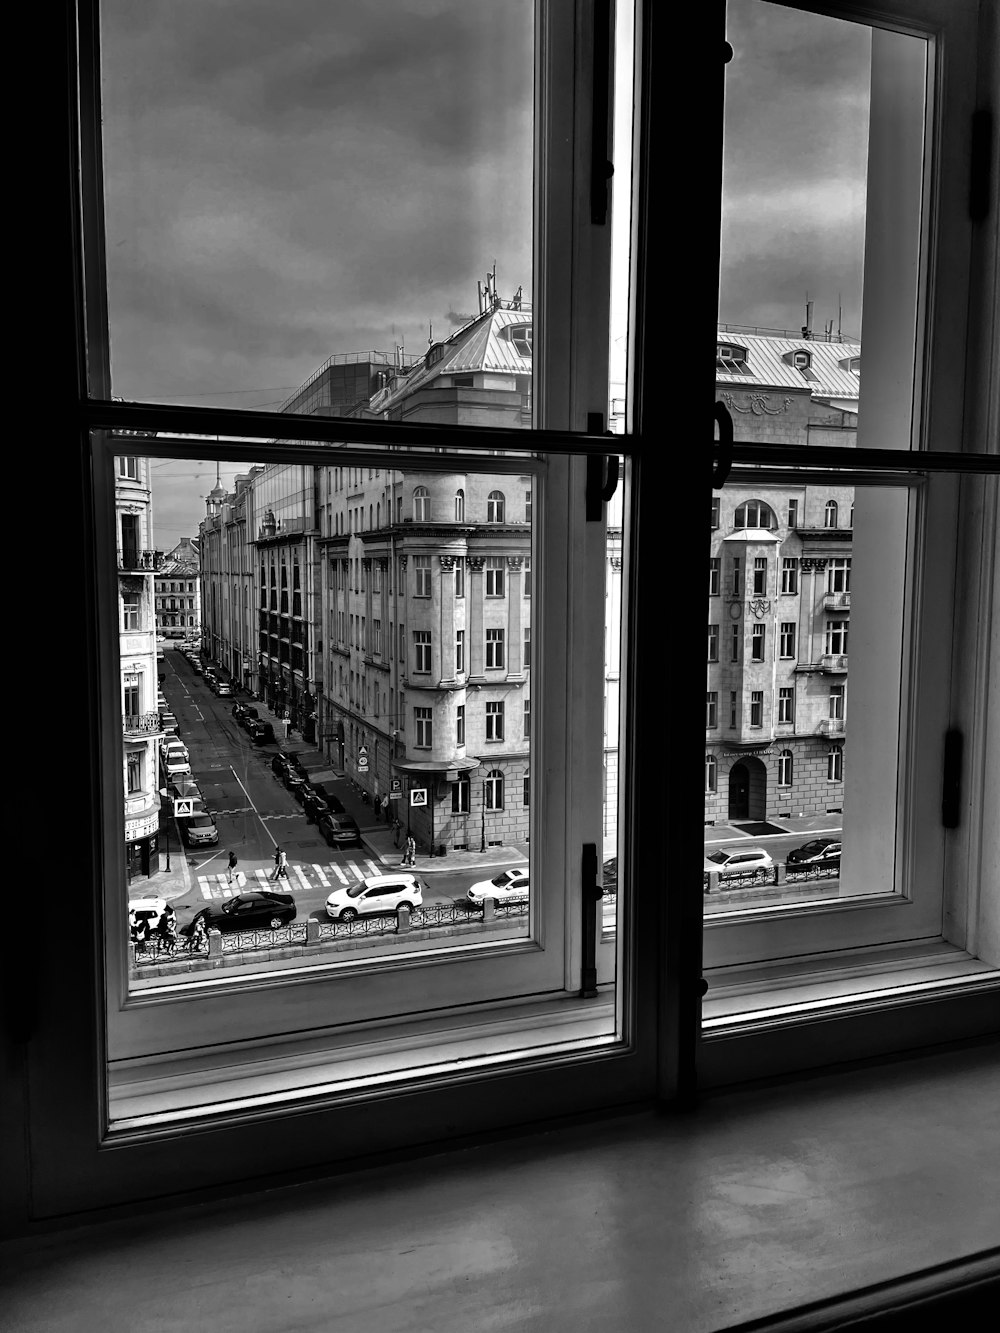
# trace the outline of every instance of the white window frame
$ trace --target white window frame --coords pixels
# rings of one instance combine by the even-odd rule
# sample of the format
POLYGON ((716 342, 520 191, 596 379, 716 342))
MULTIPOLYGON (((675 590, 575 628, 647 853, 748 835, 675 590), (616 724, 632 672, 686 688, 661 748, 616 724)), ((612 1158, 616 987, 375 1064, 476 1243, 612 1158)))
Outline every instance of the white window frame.
POLYGON ((487 523, 505 523, 506 500, 505 493, 498 490, 492 490, 487 497, 487 523))
POLYGON ((428 555, 414 555, 413 560, 414 584, 414 596, 420 598, 430 598, 432 594, 432 557, 428 555))
POLYGON ((506 594, 505 574, 506 570, 506 561, 504 557, 487 557, 484 569, 485 589, 485 596, 492 598, 503 598, 506 594))
POLYGON ((502 742, 505 738, 505 710, 503 701, 494 700, 486 702, 485 709, 485 742, 502 742))
POLYGON ((779 640, 779 657, 783 659, 795 659, 796 649, 797 623, 793 621, 784 622, 780 623, 779 640))
POLYGON ((485 670, 504 670, 506 663, 506 655, 505 651, 506 631, 501 627, 487 627, 485 631, 485 670))
POLYGON ((716 664, 719 660, 719 632, 720 626, 716 623, 709 623, 708 627, 707 652, 707 662, 716 664))
POLYGON ((433 708, 426 706, 415 706, 413 711, 414 723, 414 747, 420 749, 433 749, 433 708))
POLYGON ((779 687, 778 696, 778 723, 795 723, 795 687, 788 687, 779 687))
POLYGON ((432 667, 432 638, 431 631, 423 630, 413 630, 412 635, 412 645, 414 652, 414 674, 430 674, 432 667))

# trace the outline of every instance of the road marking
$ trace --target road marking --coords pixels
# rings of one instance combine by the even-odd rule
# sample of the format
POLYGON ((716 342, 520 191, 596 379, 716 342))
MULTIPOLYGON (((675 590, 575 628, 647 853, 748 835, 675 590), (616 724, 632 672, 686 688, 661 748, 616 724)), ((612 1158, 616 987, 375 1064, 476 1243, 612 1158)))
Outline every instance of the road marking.
POLYGON ((230 764, 230 770, 243 791, 246 798, 250 806, 258 816, 259 821, 270 839, 273 845, 277 845, 275 840, 257 810, 249 793, 244 786, 234 768, 230 764))
POLYGON ((266 873, 263 868, 257 868, 254 873, 259 885, 266 890, 270 882, 266 873))
POLYGON ((322 886, 326 888, 330 887, 330 882, 323 870, 321 866, 313 863, 312 868, 316 874, 322 886))
POLYGON ((365 873, 352 861, 348 861, 347 864, 349 868, 359 881, 365 879, 365 873))
POLYGON ((370 869, 370 873, 374 875, 382 875, 381 867, 375 864, 371 859, 367 859, 365 863, 370 869))
POLYGON ((209 900, 212 900, 212 891, 207 881, 207 877, 199 877, 198 881, 200 890, 203 897, 209 900))
POLYGON ((331 863, 330 868, 344 885, 351 883, 348 877, 341 867, 337 864, 331 863))
POLYGON ((311 887, 303 869, 298 864, 292 866, 292 868, 298 876, 301 882, 303 887, 307 889, 311 887))

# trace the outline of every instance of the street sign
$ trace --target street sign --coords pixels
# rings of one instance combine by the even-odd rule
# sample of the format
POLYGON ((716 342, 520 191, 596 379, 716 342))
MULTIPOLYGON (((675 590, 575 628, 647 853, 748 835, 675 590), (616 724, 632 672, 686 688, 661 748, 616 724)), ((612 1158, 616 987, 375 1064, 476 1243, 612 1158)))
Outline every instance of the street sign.
POLYGON ((397 791, 392 791, 394 792, 390 792, 389 797, 390 801, 395 801, 401 799, 401 792, 397 791))
POLYGON ((189 798, 177 798, 174 803, 174 812, 175 816, 190 816, 193 812, 193 799, 189 798))
POLYGON ((357 762, 357 767, 359 772, 368 772, 368 758, 366 753, 360 753, 357 762))
POLYGON ((410 803, 411 807, 427 805, 427 789, 421 788, 415 788, 410 790, 410 803))
POLYGON ((397 794, 401 793, 402 787, 402 780, 399 778, 390 778, 390 792, 393 794, 397 794))

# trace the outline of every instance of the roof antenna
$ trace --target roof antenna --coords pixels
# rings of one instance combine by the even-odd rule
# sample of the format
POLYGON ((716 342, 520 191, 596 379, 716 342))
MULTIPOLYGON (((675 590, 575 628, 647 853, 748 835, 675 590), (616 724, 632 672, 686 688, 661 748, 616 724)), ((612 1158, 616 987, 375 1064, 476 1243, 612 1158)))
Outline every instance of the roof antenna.
POLYGON ((808 299, 808 291, 806 294, 806 321, 801 330, 801 335, 803 339, 810 339, 812 336, 811 322, 812 324, 812 312, 813 302, 808 299))
POLYGON ((433 346, 433 337, 432 324, 429 320, 428 331, 428 347, 433 346))
POLYGON ((838 313, 837 336, 837 341, 842 343, 842 314, 841 293, 838 292, 838 313))

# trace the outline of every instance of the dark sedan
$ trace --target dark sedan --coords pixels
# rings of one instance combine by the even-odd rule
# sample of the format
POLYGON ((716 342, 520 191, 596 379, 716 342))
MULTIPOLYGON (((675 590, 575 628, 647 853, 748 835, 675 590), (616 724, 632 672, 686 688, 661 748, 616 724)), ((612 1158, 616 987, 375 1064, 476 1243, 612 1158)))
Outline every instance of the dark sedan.
POLYGON ((329 846, 350 845, 361 845, 361 839, 360 830, 353 818, 345 814, 332 813, 320 816, 317 822, 319 831, 325 839, 329 846))
POLYGON ((250 718, 245 720, 244 725, 250 740, 255 744, 272 743, 276 740, 272 724, 263 720, 250 718))
POLYGON ((310 783, 314 794, 323 799, 327 804, 332 812, 337 813, 346 813, 345 808, 343 804, 334 792, 331 783, 314 783, 310 783))
POLYGON ((305 778, 294 767, 288 766, 281 775, 281 780, 283 784, 292 794, 296 794, 297 790, 305 786, 305 778))
POLYGON ((249 719, 255 719, 259 718, 259 713, 257 709, 251 706, 238 701, 232 706, 232 715, 239 723, 245 727, 249 719))
POLYGON ((810 841, 800 847, 789 852, 786 858, 786 864, 790 866, 823 865, 839 865, 841 857, 841 839, 819 838, 810 841))
POLYGON ((321 816, 331 813, 331 808, 325 799, 313 790, 307 788, 303 790, 301 802, 308 823, 317 822, 321 816))
POLYGON ((242 893, 218 904, 213 903, 200 910, 181 933, 190 935, 198 918, 203 920, 207 929, 217 929, 226 932, 248 929, 276 929, 294 920, 296 916, 295 900, 292 895, 265 891, 242 893))
POLYGON ((276 777, 282 778, 289 765, 288 760, 288 756, 283 752, 280 751, 272 757, 271 764, 271 770, 276 777))

